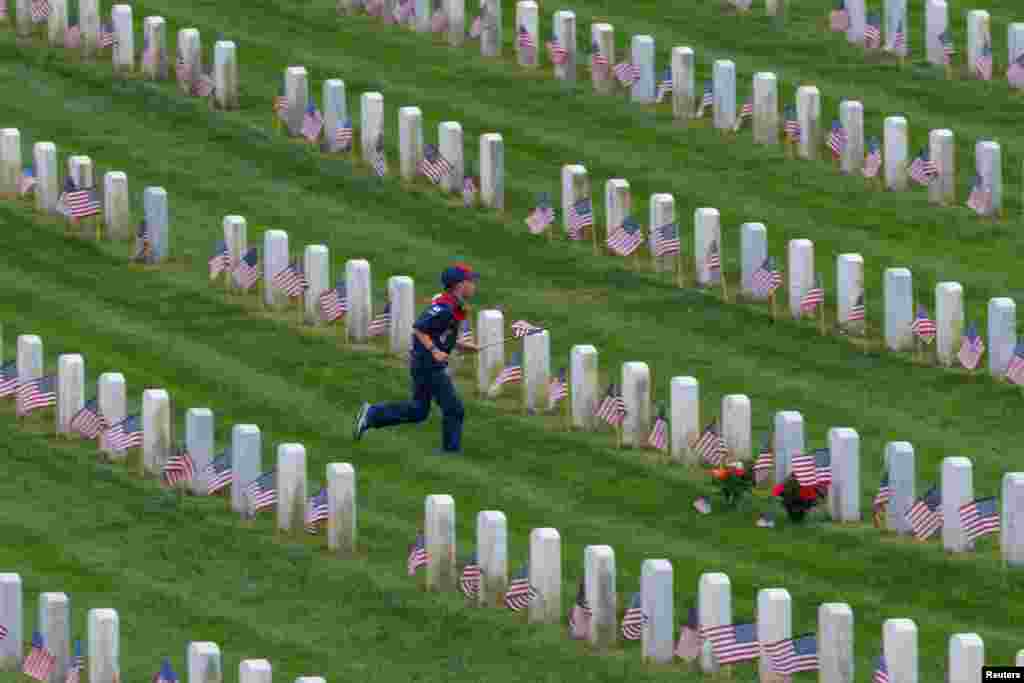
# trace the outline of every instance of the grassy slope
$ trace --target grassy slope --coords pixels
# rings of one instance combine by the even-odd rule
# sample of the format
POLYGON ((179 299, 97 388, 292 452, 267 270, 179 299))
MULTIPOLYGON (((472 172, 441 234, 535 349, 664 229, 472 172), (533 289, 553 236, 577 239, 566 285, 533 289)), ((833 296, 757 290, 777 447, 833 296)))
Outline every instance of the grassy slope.
MULTIPOLYGON (((883 441, 900 438, 917 444, 922 481, 934 478, 939 458, 954 453, 975 456, 977 490, 992 493, 1002 472, 1012 467, 1014 391, 912 367, 900 358, 867 356, 788 324, 766 327, 763 314, 668 289, 561 244, 551 250, 522 236, 518 220, 534 191, 554 189, 558 164, 584 158, 597 180, 619 172, 632 180, 636 196, 671 188, 684 215, 697 205, 719 205, 725 226, 760 217, 771 227, 777 254, 785 237, 812 236, 822 251, 861 250, 869 260, 868 283, 880 281, 881 254, 965 283, 969 297, 1007 292, 1010 228, 978 224, 962 215, 941 226, 944 231, 998 231, 1001 255, 971 242, 956 259, 943 239, 921 243, 910 229, 937 215, 916 197, 873 196, 885 234, 855 230, 869 198, 860 192, 821 198, 844 185, 812 164, 778 166, 773 154, 722 145, 706 131, 682 132, 619 103, 600 113, 551 103, 559 88, 489 64, 464 63, 446 73, 440 62, 454 54, 409 35, 372 29, 363 19, 341 34, 311 20, 329 15, 322 4, 293 14, 267 6, 232 20, 242 52, 246 111, 222 117, 180 102, 168 86, 110 86, 104 70, 38 62, 46 52, 14 50, 5 35, 3 81, 29 89, 32 99, 3 106, 5 125, 17 125, 30 140, 55 139, 63 151, 91 153, 101 168, 127 170, 135 188, 162 183, 171 190, 176 252, 187 254, 182 267, 141 275, 116 264, 125 251, 64 242, 56 226, 26 225, 23 209, 0 208, 10 239, 4 258, 2 308, 8 345, 21 331, 44 334, 51 364, 59 351, 83 351, 92 375, 111 368, 126 372, 136 400, 143 385, 170 388, 179 408, 210 404, 217 412, 222 440, 232 422, 259 422, 268 445, 290 440, 306 442, 318 471, 326 461, 351 460, 361 471, 364 537, 371 560, 311 570, 309 598, 290 583, 310 557, 294 552, 292 564, 272 564, 269 536, 238 530, 228 516, 201 517, 218 503, 191 504, 180 517, 144 511, 155 489, 96 469, 87 450, 50 450, 14 431, 7 447, 21 477, 5 482, 6 535, 26 541, 3 562, 33 577, 30 590, 68 589, 78 607, 116 605, 123 612, 125 675, 148 676, 165 644, 200 638, 219 640, 229 656, 268 656, 282 675, 358 673, 371 680, 407 676, 406 665, 437 681, 461 646, 431 640, 441 618, 467 640, 464 680, 481 680, 484 660, 509 673, 493 680, 537 680, 536 672, 618 672, 637 657, 579 660, 554 632, 503 626, 505 617, 420 612, 435 601, 406 590, 400 563, 425 493, 445 491, 457 496, 462 539, 472 539, 472 514, 479 509, 504 509, 511 520, 512 559, 526 559, 526 533, 532 526, 555 525, 563 531, 568 601, 586 543, 610 543, 618 551, 621 592, 634 590, 641 559, 662 555, 675 561, 680 606, 691 600, 699 572, 721 569, 733 576, 737 616, 752 616, 755 588, 783 584, 795 594, 795 628, 811 628, 817 602, 844 599, 857 609, 860 670, 868 671, 884 617, 913 615, 922 627, 922 672, 938 676, 948 633, 977 629, 986 639, 991 661, 1006 661, 1018 646, 1007 617, 983 611, 1001 585, 993 555, 946 561, 937 549, 890 542, 865 529, 779 530, 779 543, 768 545, 746 516, 694 520, 685 510, 698 489, 688 474, 604 449, 608 438, 549 434, 534 420, 522 420, 474 403, 468 440, 472 456, 456 463, 422 460, 437 428, 376 434, 366 446, 350 448, 338 413, 356 405, 352 387, 376 385, 375 396, 398 397, 406 380, 391 360, 337 351, 330 340, 301 336, 221 302, 202 282, 203 261, 223 213, 242 212, 253 226, 285 227, 296 246, 321 241, 332 244, 336 266, 349 257, 370 257, 379 287, 390 273, 411 273, 427 295, 439 264, 455 252, 472 260, 488 277, 484 304, 500 302, 512 313, 552 324, 555 359, 564 359, 570 343, 597 343, 605 369, 636 358, 651 362, 660 398, 671 374, 699 375, 710 415, 722 393, 745 391, 754 399, 755 426, 765 428, 777 408, 803 409, 811 443, 820 443, 828 426, 851 424, 862 432, 865 482, 877 478, 883 441), (511 224, 448 209, 435 195, 413 196, 351 176, 345 161, 320 161, 258 132, 281 65, 304 62, 318 78, 342 74, 352 94, 379 86, 390 105, 420 104, 429 120, 461 119, 470 139, 491 128, 507 135, 511 224), (364 620, 373 613, 373 637, 337 644, 338 623, 364 620), (43 486, 61 506, 29 518, 24 512, 43 486), (353 663, 348 653, 391 653, 402 647, 402 663, 353 663), (718 172, 737 169, 739 160, 758 170, 729 178, 737 184, 721 188, 718 172), (81 489, 95 478, 105 504, 100 508, 81 489), (750 197, 750 206, 731 216, 725 198, 750 197), (267 567, 254 572, 236 549, 243 536, 249 556, 267 567), (271 43, 268 26, 302 33, 271 43), (53 523, 66 517, 72 509, 77 527, 58 532, 53 523), (247 566, 252 573, 237 584, 217 582, 247 566), (348 597, 330 605, 321 596, 356 587, 348 597), (282 606, 253 598, 272 586, 282 606), (489 628, 503 628, 508 645, 494 646, 489 628), (71 460, 66 469, 37 456, 48 453, 71 460), (392 592, 407 612, 381 600, 378 591, 392 592), (929 588, 931 581, 971 587, 953 591, 929 588), (361 83, 357 74, 372 67, 379 81, 361 83), (799 190, 776 191, 795 172, 799 190), (391 66, 379 65, 379 50, 395 55, 391 66), (650 152, 650 168, 627 151, 650 152), (157 615, 144 608, 163 600, 169 605, 157 615), (422 630, 402 631, 408 619, 425 624, 422 630), (630 125, 629 140, 607 132, 630 125), (816 197, 812 216, 796 211, 816 197), (238 591, 255 602, 233 605, 238 591), (72 128, 60 106, 78 115, 72 128), (485 103, 468 93, 486 87, 485 103), (983 269, 989 256, 1007 263, 983 269), (112 598, 112 587, 137 586, 112 598), (357 38, 375 30, 373 46, 357 38), (80 311, 53 319, 53 309, 80 311)), ((160 11, 173 23, 192 15, 206 34, 223 25, 211 7, 136 7, 137 16, 160 11)), ((621 32, 648 30, 614 19, 621 32)))

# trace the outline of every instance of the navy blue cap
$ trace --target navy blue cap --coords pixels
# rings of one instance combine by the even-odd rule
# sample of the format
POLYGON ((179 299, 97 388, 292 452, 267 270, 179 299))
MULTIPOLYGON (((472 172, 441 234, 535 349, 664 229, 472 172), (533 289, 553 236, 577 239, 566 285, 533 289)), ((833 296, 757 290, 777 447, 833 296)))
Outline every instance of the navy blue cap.
POLYGON ((465 264, 459 263, 453 266, 448 268, 442 273, 441 278, 442 285, 447 289, 452 287, 461 282, 469 280, 479 280, 479 273, 474 272, 471 267, 465 264))

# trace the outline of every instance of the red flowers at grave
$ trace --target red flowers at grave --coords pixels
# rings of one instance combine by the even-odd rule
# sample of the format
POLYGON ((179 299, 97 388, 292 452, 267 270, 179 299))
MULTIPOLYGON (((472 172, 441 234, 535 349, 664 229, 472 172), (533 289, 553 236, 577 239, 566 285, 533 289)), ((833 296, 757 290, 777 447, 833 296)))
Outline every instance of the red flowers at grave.
POLYGON ((821 488, 814 486, 800 486, 798 482, 794 476, 790 476, 782 483, 775 485, 772 490, 772 495, 781 499, 781 503, 792 521, 797 522, 803 521, 807 513, 826 497, 826 492, 821 488))
POLYGON ((738 462, 712 469, 711 476, 717 482, 723 502, 726 507, 734 507, 752 487, 753 483, 752 471, 746 469, 743 464, 738 462))

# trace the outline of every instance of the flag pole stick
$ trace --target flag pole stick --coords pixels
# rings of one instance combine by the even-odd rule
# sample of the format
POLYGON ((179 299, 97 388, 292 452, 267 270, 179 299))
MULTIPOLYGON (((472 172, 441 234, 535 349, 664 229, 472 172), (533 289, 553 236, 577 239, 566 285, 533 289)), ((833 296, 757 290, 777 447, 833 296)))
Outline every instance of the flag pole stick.
POLYGON ((719 272, 720 278, 723 297, 724 302, 729 303, 728 287, 727 286, 726 276, 723 269, 720 266, 719 272))
POLYGON ((598 237, 597 235, 598 229, 596 223, 593 223, 591 227, 593 248, 593 253, 595 256, 599 255, 598 237))
POLYGON ((771 312, 773 322, 777 321, 777 314, 776 295, 773 290, 769 297, 769 301, 771 312))
POLYGON ((825 310, 824 301, 819 306, 819 327, 821 336, 825 336, 826 332, 825 317, 825 310))

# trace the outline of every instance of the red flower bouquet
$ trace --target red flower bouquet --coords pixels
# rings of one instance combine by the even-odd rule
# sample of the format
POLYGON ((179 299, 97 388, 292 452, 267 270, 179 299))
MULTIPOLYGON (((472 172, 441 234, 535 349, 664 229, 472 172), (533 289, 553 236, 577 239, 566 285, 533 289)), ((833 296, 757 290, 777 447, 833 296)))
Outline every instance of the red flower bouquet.
POLYGON ((753 472, 741 463, 733 463, 724 467, 715 468, 711 470, 711 475, 718 485, 719 492, 726 507, 735 507, 752 488, 754 484, 753 472))
POLYGON ((782 483, 775 486, 772 491, 772 495, 779 498, 791 521, 800 523, 804 520, 808 512, 825 499, 825 493, 821 488, 813 486, 801 486, 794 476, 790 476, 782 483))

